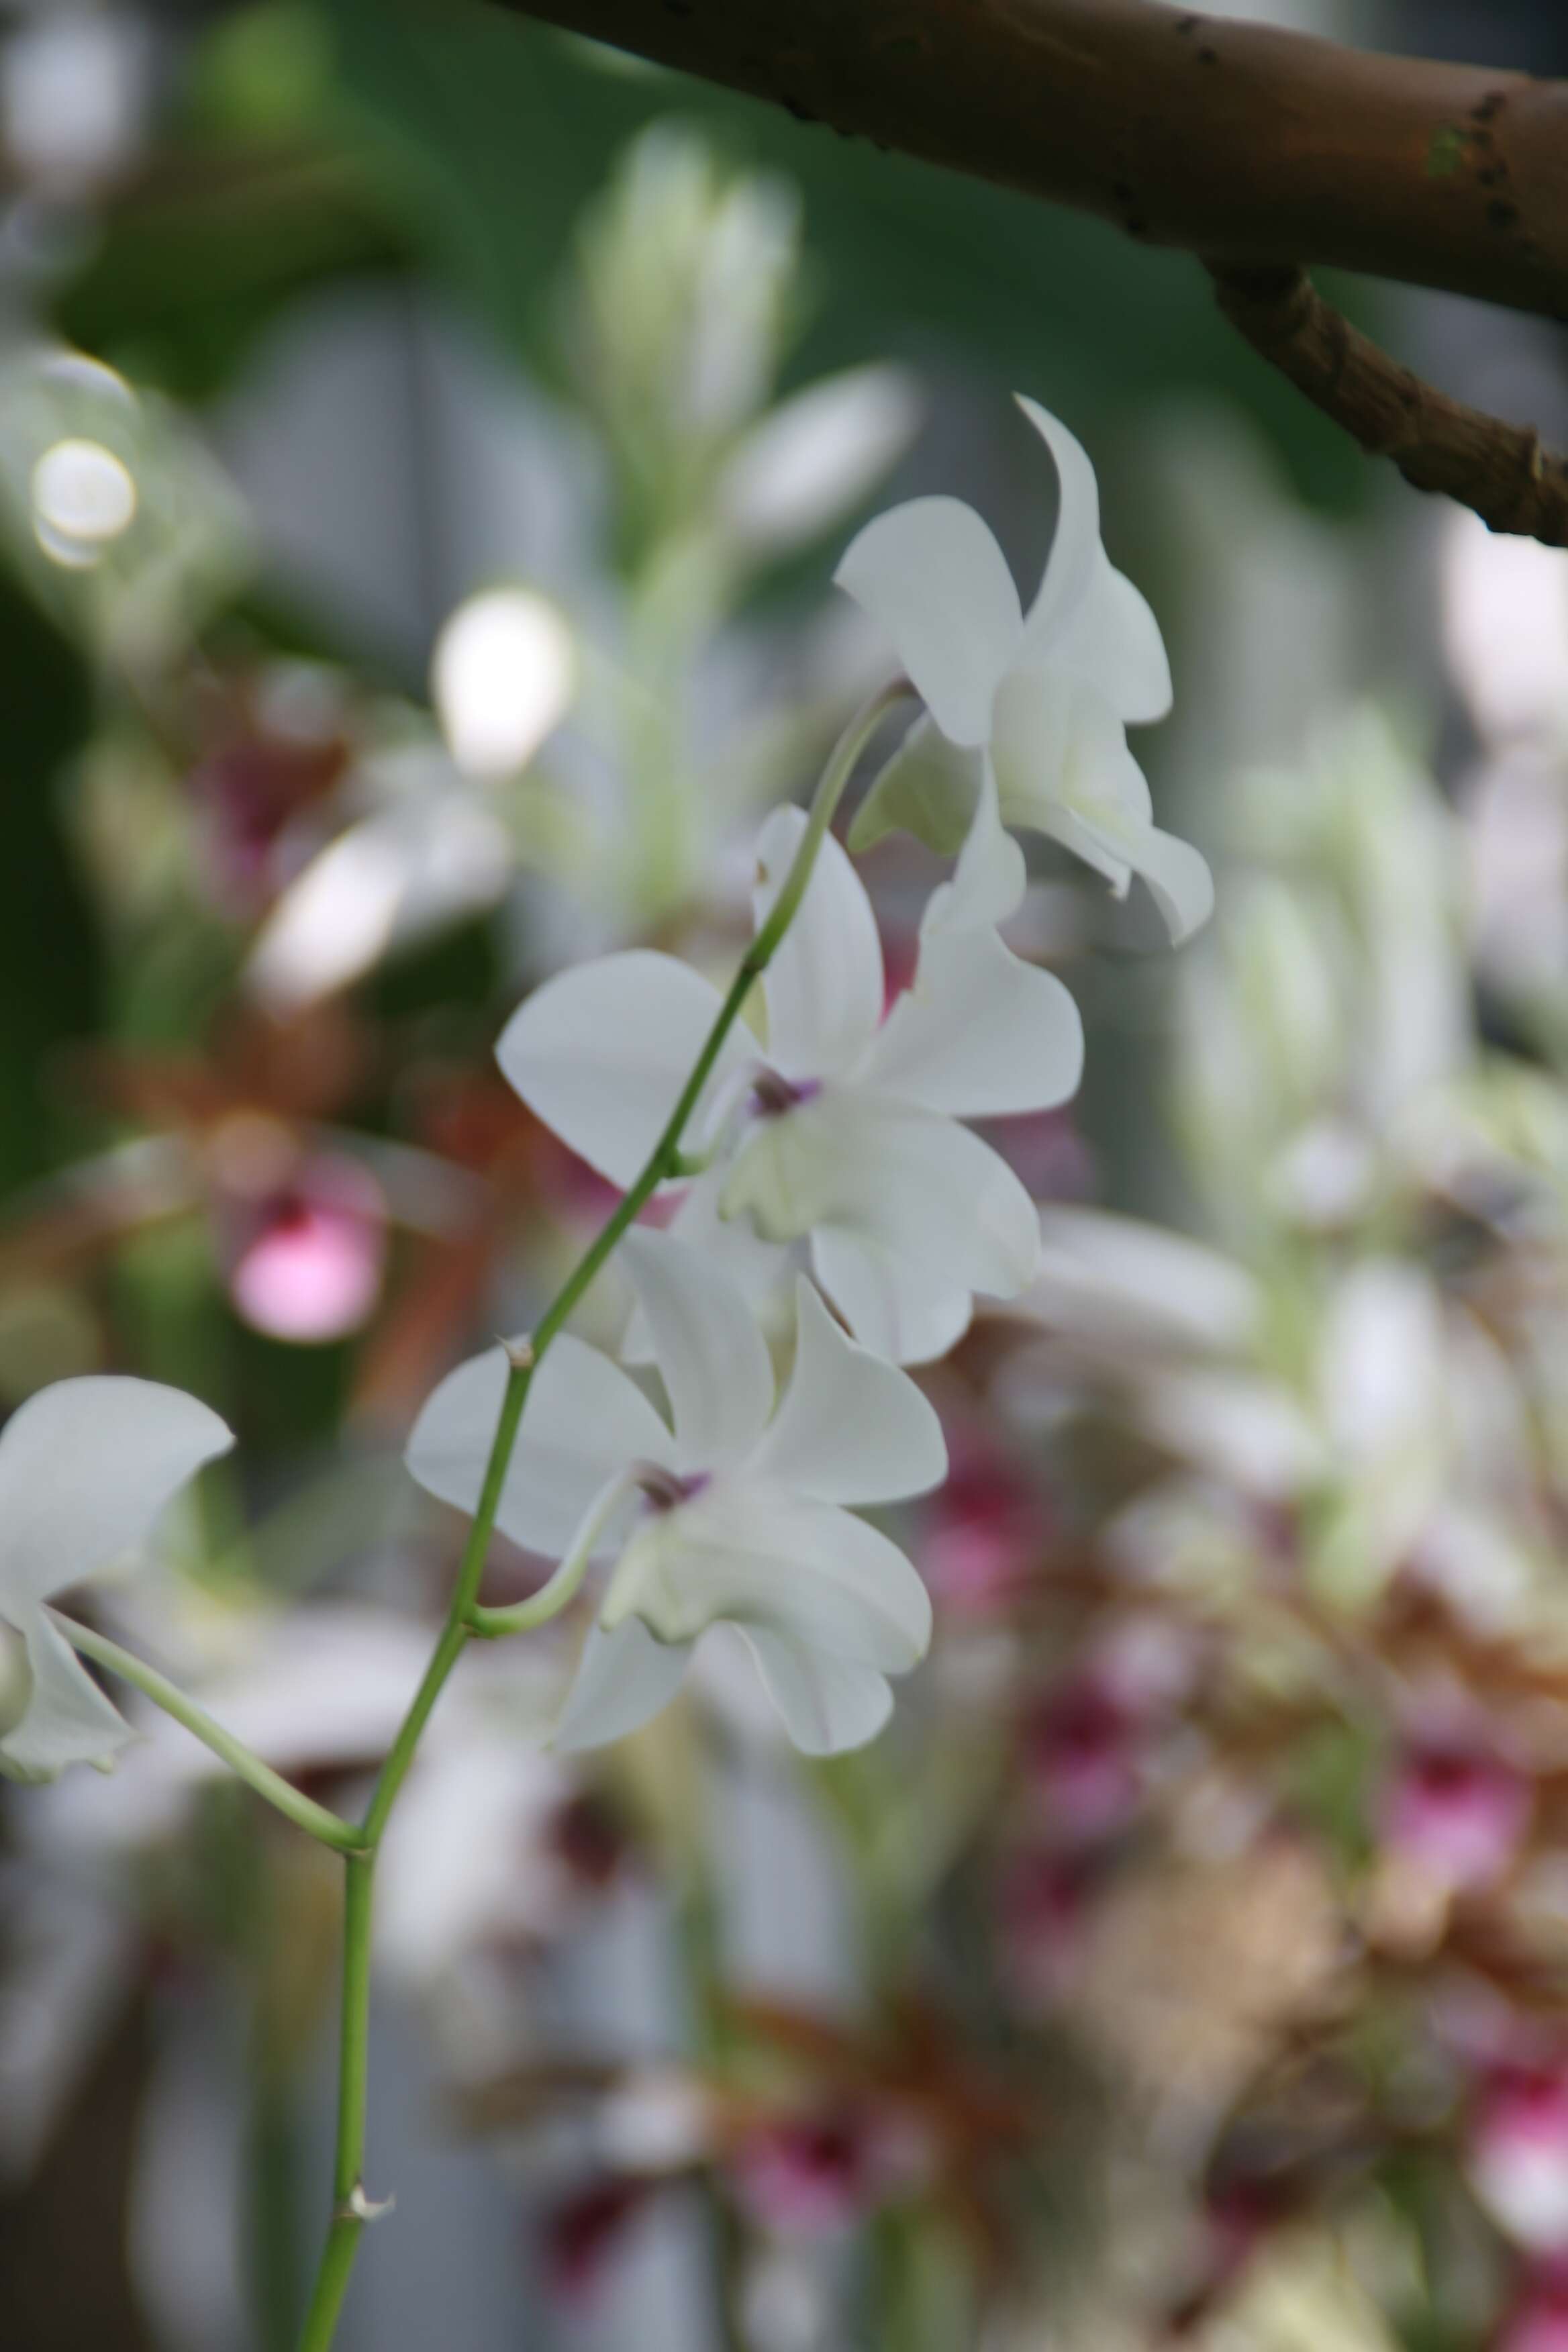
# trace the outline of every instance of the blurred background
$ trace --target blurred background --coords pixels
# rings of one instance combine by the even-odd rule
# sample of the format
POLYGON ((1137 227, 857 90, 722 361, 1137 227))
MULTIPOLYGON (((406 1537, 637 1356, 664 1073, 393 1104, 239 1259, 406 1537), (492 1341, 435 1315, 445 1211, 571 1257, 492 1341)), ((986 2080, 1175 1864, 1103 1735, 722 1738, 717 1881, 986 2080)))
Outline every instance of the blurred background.
MULTIPOLYGON (((994 1135, 1045 1205, 1042 1278, 930 1375, 955 1475, 900 1525, 937 1601, 935 1649, 879 1744, 826 1767, 791 1754, 718 1658, 683 1705, 617 1751, 568 1763, 538 1744, 579 1627, 470 1656, 442 1705, 387 1843, 380 1913, 369 2187, 400 2204, 363 2252, 343 2352, 1564 2352, 1568 2307, 1568 557, 1506 540, 1363 460, 1224 328, 1198 267, 460 0, 11 0, 0 43, 0 1408, 63 1375, 111 1367, 189 1386, 237 1428, 153 1573, 92 1604, 284 1770, 347 1805, 403 1711, 448 1591, 461 1525, 414 1492, 397 1449, 433 1381, 497 1329, 524 1328, 609 1198, 501 1086, 489 1048, 525 989, 577 956, 648 940, 723 971, 745 937, 750 838, 767 803, 801 792, 885 656, 828 580, 847 534, 879 502, 942 488, 981 508, 1030 589, 1052 531, 1051 473, 1008 392, 1043 399, 1091 448, 1112 557, 1149 592, 1173 653, 1175 716, 1139 740, 1163 820, 1202 842, 1220 877, 1215 924, 1173 960, 1148 915, 1041 852, 1016 942, 1064 972, 1090 1032, 1081 1100, 994 1135)), ((117 1774, 0 1793, 0 2341, 12 2352, 288 2352, 326 2211, 339 1873, 153 1717, 117 1774)), ((1568 440, 1563 331, 1445 298, 1358 287, 1355 314, 1454 391, 1568 440)), ((1388 45, 1568 71, 1555 0, 1258 0, 1242 13, 1388 45)), ((898 979, 933 868, 898 841, 865 861, 898 979)), ((507 1555, 492 1595, 525 1591, 539 1565, 507 1555)))

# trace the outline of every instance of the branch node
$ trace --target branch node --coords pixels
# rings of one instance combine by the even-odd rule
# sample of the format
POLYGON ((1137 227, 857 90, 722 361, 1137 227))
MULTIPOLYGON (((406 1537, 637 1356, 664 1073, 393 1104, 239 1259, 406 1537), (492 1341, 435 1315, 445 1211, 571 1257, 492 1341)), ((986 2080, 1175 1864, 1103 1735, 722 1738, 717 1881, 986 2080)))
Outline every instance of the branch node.
POLYGON ((1479 513, 1492 530, 1534 538, 1550 546, 1568 546, 1568 462, 1543 448, 1535 426, 1515 426, 1450 398, 1384 352, 1319 293, 1303 269, 1273 267, 1239 268, 1211 261, 1208 265, 1222 311, 1252 347, 1370 454, 1387 457, 1413 488, 1447 495, 1479 513))

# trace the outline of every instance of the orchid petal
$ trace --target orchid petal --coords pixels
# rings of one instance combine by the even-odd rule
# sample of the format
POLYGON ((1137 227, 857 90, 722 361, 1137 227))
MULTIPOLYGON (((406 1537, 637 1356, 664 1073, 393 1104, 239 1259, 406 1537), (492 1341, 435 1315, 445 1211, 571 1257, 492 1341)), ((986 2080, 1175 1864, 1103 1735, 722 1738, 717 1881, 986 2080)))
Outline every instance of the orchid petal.
POLYGON ((1215 887, 1211 870, 1199 851, 1182 839, 1152 826, 1128 844, 1128 860, 1147 886, 1164 920, 1173 945, 1180 945, 1208 921, 1215 905, 1215 887))
POLYGON ((931 1603, 921 1580, 900 1550, 877 1529, 847 1511, 747 1475, 715 1480, 675 1507, 654 1514, 640 1526, 618 1562, 600 1612, 600 1622, 610 1630, 635 1615, 666 1643, 689 1643, 719 1621, 761 1626, 885 1672, 905 1672, 924 1654, 931 1633, 931 1603))
MULTIPOLYGON (((762 1239, 747 1216, 722 1217, 720 1206, 728 1170, 721 1164, 707 1171, 691 1184, 666 1231, 704 1255, 721 1268, 741 1291, 748 1305, 764 1319, 773 1296, 781 1289, 789 1262, 788 1246, 762 1239)), ((652 1335, 640 1301, 632 1311, 619 1351, 623 1361, 636 1366, 654 1361, 652 1335)))
POLYGON ((1023 622, 1016 589, 995 538, 974 510, 952 498, 932 496, 906 503, 873 520, 853 541, 834 576, 885 633, 909 677, 943 733, 956 745, 981 746, 989 734, 992 700, 1023 639, 1023 622))
POLYGON ((747 1474, 825 1502, 847 1506, 886 1502, 929 1491, 946 1475, 946 1449, 937 1414, 915 1384, 889 1362, 854 1342, 837 1324, 808 1281, 799 1276, 796 1286, 798 1339, 793 1371, 780 1408, 747 1466, 747 1474))
POLYGON ((1021 660, 1029 667, 1047 658, 1091 589, 1101 555, 1100 504, 1094 468, 1080 443, 1066 425, 1031 398, 1019 394, 1016 404, 1040 435, 1050 451, 1059 484, 1058 519, 1043 579, 1024 625, 1021 660))
POLYGON ((142 1546, 172 1496, 204 1464, 229 1449, 234 1437, 220 1418, 201 1402, 170 1386, 127 1377, 93 1375, 58 1382, 28 1398, 0 1433, 0 1614, 16 1622, 16 1606, 42 1600, 101 1570, 114 1559, 142 1546))
MULTIPOLYGON (((885 982, 881 949, 870 900, 845 850, 830 835, 822 838, 801 904, 764 976, 769 1060, 789 1077, 812 1078, 846 1073, 854 1066, 875 1035, 884 1008, 885 982)), ((796 806, 774 810, 762 830, 757 849, 758 885, 753 894, 754 920, 760 929, 772 910, 806 830, 807 815, 796 806)))
POLYGON ((677 1696, 689 1659, 689 1644, 670 1645, 658 1641, 637 1617, 628 1617, 611 1631, 595 1622, 590 1629, 574 1678, 550 1743, 557 1751, 573 1751, 607 1744, 635 1731, 659 1713, 677 1696))
POLYGON ((1121 720, 1129 724, 1151 723, 1168 716, 1173 697, 1169 661, 1160 627, 1149 603, 1133 583, 1112 566, 1101 550, 1087 596, 1064 629, 1059 648, 1052 653, 1052 666, 1067 669, 1104 698, 1121 720))
POLYGON ((891 831, 905 829, 942 856, 955 856, 961 850, 973 820, 984 772, 984 753, 952 743, 928 715, 921 714, 874 780, 856 813, 847 835, 849 850, 858 855, 891 831))
POLYGON ((20 1719, 0 1741, 0 1772, 25 1780, 50 1780, 71 1765, 89 1764, 106 1769, 136 1735, 85 1669, 47 1610, 35 1604, 19 1611, 19 1628, 25 1640, 32 1689, 20 1719))
POLYGON ((1150 821, 1151 803, 1146 781, 1127 743, 1124 729, 1105 699, 1059 671, 1016 671, 998 695, 993 751, 1003 821, 1049 829, 1064 808, 1098 822, 1112 814, 1125 824, 1150 821))
POLYGON ((622 1243, 625 1262, 647 1320, 655 1358, 670 1400, 676 1433, 676 1466, 683 1472, 723 1468, 749 1452, 765 1428, 774 1400, 774 1380, 766 1343, 741 1289, 721 1268, 688 1242, 649 1231, 632 1231, 622 1243))
MULTIPOLYGON (((656 952, 632 950, 561 973, 536 989, 510 1021, 497 1046, 497 1060, 509 1083, 538 1118, 609 1181, 624 1188, 633 1183, 649 1157, 719 1013, 721 998, 709 982, 685 963, 656 952)), ((697 1126, 721 1087, 731 1083, 756 1051, 742 1033, 731 1032, 692 1118, 697 1126)))
POLYGON ((913 987, 898 999, 879 1037, 867 1073, 867 1083, 900 1100, 962 1118, 1001 1116, 1055 1108, 1078 1090, 1083 1066, 1083 1026, 1075 1002, 1059 979, 1015 957, 994 930, 942 931, 923 940, 913 987))
POLYGON ((1169 665, 1157 620, 1141 591, 1110 563, 1101 542, 1098 490, 1092 465, 1075 436, 1037 404, 1020 394, 1017 403, 1047 442, 1055 463, 1059 488, 1058 522, 1041 588, 1025 621, 1020 668, 1062 670, 1102 694, 1118 718, 1128 723, 1152 722, 1167 715, 1173 699, 1169 665))
POLYGON ((812 1239, 812 1262, 816 1276, 862 1345, 899 1365, 919 1365, 939 1361, 962 1339, 973 1318, 972 1288, 947 1270, 888 1246, 879 1236, 836 1228, 820 1231, 812 1239))
MULTIPOLYGON (((641 1459, 674 1468, 675 1445, 668 1426, 632 1380, 605 1356, 567 1334, 556 1339, 535 1370, 497 1513, 497 1524, 516 1544, 552 1558, 564 1555, 595 1496, 616 1472, 641 1459)), ((477 1510, 507 1384, 508 1367, 499 1347, 458 1367, 434 1391, 418 1417, 404 1457, 411 1474, 431 1495, 471 1515, 477 1510)), ((626 1525, 619 1519, 608 1523, 592 1555, 598 1558, 614 1549, 626 1525)))
POLYGON ((824 1756, 846 1752, 865 1746, 881 1731, 892 1712, 893 1696, 885 1675, 873 1667, 847 1662, 765 1629, 751 1626, 741 1629, 765 1689, 795 1748, 806 1755, 824 1756))
POLYGON ((949 1118, 873 1094, 826 1091, 813 1101, 758 1125, 731 1170, 722 1200, 726 1214, 750 1211, 764 1236, 777 1241, 812 1234, 815 1258, 825 1285, 861 1342, 899 1360, 920 1360, 942 1349, 925 1345, 939 1324, 948 1328, 948 1345, 968 1321, 968 1292, 1012 1297, 1031 1279, 1039 1252, 1037 1217, 1024 1188, 994 1150, 949 1118), (922 1343, 918 1357, 886 1344, 904 1326, 893 1308, 900 1294, 910 1300, 922 1343), (851 1243, 856 1267, 847 1297, 825 1268, 848 1263, 836 1253, 839 1240, 851 1243), (882 1303, 862 1325, 874 1297, 882 1303), (829 1234, 836 1247, 822 1255, 829 1234), (868 1288, 867 1269, 878 1270, 868 1288))
POLYGON ((921 923, 922 942, 940 930, 958 932, 1001 925, 1016 911, 1025 897, 1027 877, 1023 851, 1002 824, 995 772, 989 759, 985 759, 971 825, 963 844, 952 878, 932 892, 921 923))

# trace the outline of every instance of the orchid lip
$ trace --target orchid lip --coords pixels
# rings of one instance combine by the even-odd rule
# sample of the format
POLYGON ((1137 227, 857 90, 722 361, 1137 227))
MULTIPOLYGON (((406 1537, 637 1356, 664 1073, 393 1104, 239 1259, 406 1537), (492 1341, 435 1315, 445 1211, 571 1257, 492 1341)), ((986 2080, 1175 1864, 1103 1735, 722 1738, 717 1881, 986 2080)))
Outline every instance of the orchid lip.
POLYGON ((654 1510, 663 1512, 673 1509, 700 1494, 710 1483, 710 1474, 700 1473, 683 1476, 652 1462, 636 1465, 632 1473, 633 1481, 654 1510))
POLYGON ((821 1081, 816 1079, 792 1082, 773 1071, 764 1071, 754 1080, 750 1096, 750 1106, 754 1116, 761 1118, 779 1117, 815 1099, 822 1091, 821 1081))

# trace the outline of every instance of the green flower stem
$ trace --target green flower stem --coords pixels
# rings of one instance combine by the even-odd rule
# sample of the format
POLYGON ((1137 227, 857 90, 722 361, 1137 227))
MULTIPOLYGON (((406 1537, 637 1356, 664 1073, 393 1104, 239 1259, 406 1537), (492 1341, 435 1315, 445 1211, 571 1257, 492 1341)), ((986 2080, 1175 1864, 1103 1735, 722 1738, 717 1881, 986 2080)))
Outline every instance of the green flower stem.
POLYGON ((371 2215, 362 2185, 369 2013, 370 1930, 374 1858, 429 1716, 468 1638, 538 1625, 567 1604, 580 1581, 597 1531, 576 1540, 582 1560, 563 1566, 540 1592, 512 1610, 481 1610, 477 1596, 533 1371, 658 1185, 681 1171, 681 1140, 732 1027, 798 911, 821 843, 860 755, 889 708, 910 690, 902 678, 878 693, 851 720, 831 752, 814 796, 806 827, 777 900, 742 961, 679 1098, 641 1171, 544 1313, 529 1339, 509 1348, 510 1370, 478 1507, 459 1565, 448 1613, 421 1685, 383 1767, 348 1867, 334 2210, 299 2352, 330 2352, 363 2229, 371 2215))
POLYGON ((487 1608, 475 1604, 467 1619, 471 1631, 490 1639, 532 1629, 557 1615, 575 1595, 601 1536, 619 1507, 637 1487, 638 1469, 633 1465, 616 1473, 595 1496, 555 1571, 540 1590, 511 1606, 487 1608))
POLYGON ((269 1804, 316 1839, 352 1856, 363 1849, 364 1831, 312 1801, 269 1767, 242 1741, 221 1726, 162 1674, 106 1636, 51 1611, 52 1621, 77 1651, 135 1687, 195 1736, 269 1804))

